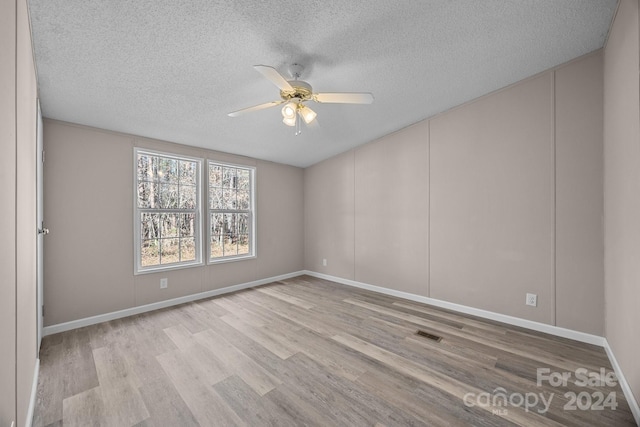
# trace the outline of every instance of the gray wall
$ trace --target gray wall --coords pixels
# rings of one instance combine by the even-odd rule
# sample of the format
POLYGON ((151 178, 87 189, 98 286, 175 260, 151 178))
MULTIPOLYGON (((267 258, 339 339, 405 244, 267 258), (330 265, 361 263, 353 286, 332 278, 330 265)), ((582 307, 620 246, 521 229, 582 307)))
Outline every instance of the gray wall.
POLYGON ((53 121, 44 120, 44 139, 47 158, 45 165, 45 215, 50 233, 45 240, 45 325, 51 325, 178 297, 302 270, 303 264, 303 169, 248 158, 53 121), (134 146, 257 167, 257 258, 254 259, 134 276, 133 235, 133 151, 134 146), (169 279, 169 288, 160 290, 160 277, 169 279))
POLYGON ((604 331, 602 208, 602 51, 597 52, 526 80, 306 169, 305 174, 305 267, 309 270, 599 335, 604 331), (526 292, 538 294, 538 307, 525 306, 526 292))
POLYGON ((25 425, 30 399, 35 365, 37 357, 36 302, 36 191, 35 183, 36 141, 36 108, 37 92, 27 5, 26 0, 15 1, 2 0, 0 10, 0 91, 3 95, 0 100, 0 201, 0 246, 1 250, 0 263, 0 353, 0 425, 9 425, 15 420, 17 425, 25 425))
POLYGON ((605 49, 604 68, 604 184, 605 202, 604 206, 605 226, 605 315, 606 337, 638 402, 640 398, 640 336, 638 329, 640 322, 640 98, 639 94, 640 88, 638 72, 640 68, 639 13, 638 0, 621 0, 605 49))

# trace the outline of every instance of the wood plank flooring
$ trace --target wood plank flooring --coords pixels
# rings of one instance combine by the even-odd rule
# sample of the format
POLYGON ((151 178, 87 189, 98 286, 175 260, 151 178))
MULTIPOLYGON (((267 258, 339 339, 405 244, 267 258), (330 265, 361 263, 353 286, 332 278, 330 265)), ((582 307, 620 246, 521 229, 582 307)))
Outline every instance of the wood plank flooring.
POLYGON ((247 290, 49 336, 43 340, 34 426, 299 426, 438 426, 442 425, 507 426, 615 426, 636 425, 619 385, 576 384, 576 370, 583 368, 593 373, 613 371, 602 348, 415 303, 306 276, 247 290), (547 368, 549 373, 571 375, 566 384, 556 385, 545 379, 538 385, 537 368, 547 368), (415 334, 419 328, 443 338, 438 342, 415 334), (618 408, 611 410, 612 396, 618 408))

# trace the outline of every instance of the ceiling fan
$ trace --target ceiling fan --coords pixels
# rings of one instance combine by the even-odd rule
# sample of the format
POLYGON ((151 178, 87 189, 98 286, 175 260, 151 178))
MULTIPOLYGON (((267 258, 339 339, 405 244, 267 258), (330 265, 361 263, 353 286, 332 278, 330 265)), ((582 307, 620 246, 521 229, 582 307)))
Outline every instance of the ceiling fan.
POLYGON ((362 104, 371 104, 375 97, 370 93, 314 93, 310 84, 299 79, 304 68, 299 64, 293 64, 288 68, 293 80, 287 80, 273 67, 262 65, 255 65, 254 68, 273 83, 280 89, 280 100, 265 103, 235 111, 228 114, 232 118, 243 114, 284 104, 282 110, 283 122, 288 126, 296 126, 296 135, 300 134, 300 120, 296 119, 299 115, 307 125, 311 124, 318 115, 304 103, 310 101, 325 103, 362 104))

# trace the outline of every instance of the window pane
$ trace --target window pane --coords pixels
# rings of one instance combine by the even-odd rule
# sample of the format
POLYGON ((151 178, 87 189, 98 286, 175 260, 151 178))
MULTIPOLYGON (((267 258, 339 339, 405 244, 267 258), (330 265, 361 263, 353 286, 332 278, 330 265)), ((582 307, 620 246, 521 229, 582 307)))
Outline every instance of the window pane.
POLYGON ((139 182, 138 185, 138 207, 143 208, 156 208, 158 205, 158 184, 151 182, 139 182))
POLYGON ((217 236, 212 236, 211 241, 211 256, 212 258, 221 257, 223 256, 223 241, 221 236, 219 235, 215 235, 217 236))
POLYGON ((249 234, 249 214, 237 214, 237 232, 240 234, 249 234))
POLYGON ((184 238, 180 240, 180 257, 181 261, 193 261, 196 259, 195 246, 195 242, 194 238, 184 238))
POLYGON ((236 182, 236 168, 223 167, 223 187, 226 188, 235 188, 234 186, 236 182))
POLYGON ((244 210, 249 210, 250 208, 250 193, 247 191, 238 191, 237 194, 237 209, 244 210))
POLYGON ((157 178, 157 157, 152 156, 144 154, 139 154, 137 163, 138 181, 155 181, 157 178))
POLYGON ((196 218, 195 214, 179 214, 180 226, 180 237, 195 237, 195 228, 196 218))
POLYGON ((220 235, 224 234, 224 218, 223 214, 215 213, 217 214, 211 214, 210 218, 211 224, 211 235, 220 235))
POLYGON ((249 254, 249 238, 248 234, 240 234, 238 237, 238 255, 244 255, 249 254))
POLYGON ((180 161, 179 164, 180 169, 179 172, 179 183, 185 185, 196 185, 197 162, 188 161, 180 161))
POLYGON ((180 185, 179 190, 180 196, 179 209, 194 209, 196 206, 196 187, 194 186, 180 185))
POLYGON ((141 213, 141 237, 143 240, 148 239, 156 239, 160 237, 159 214, 145 213, 141 213))
POLYGON ((236 209, 236 193, 234 190, 228 189, 224 189, 223 192, 223 208, 226 209, 236 209))
POLYGON ((160 239, 161 247, 161 263, 163 264, 174 263, 179 261, 179 238, 170 238, 166 239, 160 239))
POLYGON ((249 190, 250 188, 250 171, 242 169, 237 169, 237 188, 241 190, 249 190))
POLYGON ((159 236, 163 238, 172 237, 178 237, 178 214, 161 214, 161 236, 159 236))
POLYGON ((209 172, 209 186, 213 188, 214 187, 221 187, 222 185, 222 167, 220 166, 215 166, 211 164, 210 163, 209 172))
POLYGON ((224 256, 228 256, 237 255, 237 244, 236 240, 229 237, 228 237, 224 239, 224 256))
POLYGON ((174 209, 178 208, 178 186, 173 184, 160 184, 160 207, 166 209, 174 209))
POLYGON ((150 266, 159 265, 160 263, 158 245, 158 240, 145 240, 142 242, 141 255, 141 264, 143 267, 150 266))
POLYGON ((219 188, 212 188, 214 189, 210 189, 209 195, 210 203, 210 208, 213 209, 223 209, 223 190, 219 188))
POLYGON ((236 214, 224 214, 224 234, 227 236, 231 236, 235 235, 237 231, 236 224, 236 214))
POLYGON ((179 183, 178 166, 178 161, 174 159, 159 157, 158 171, 157 172, 159 181, 167 183, 179 183))

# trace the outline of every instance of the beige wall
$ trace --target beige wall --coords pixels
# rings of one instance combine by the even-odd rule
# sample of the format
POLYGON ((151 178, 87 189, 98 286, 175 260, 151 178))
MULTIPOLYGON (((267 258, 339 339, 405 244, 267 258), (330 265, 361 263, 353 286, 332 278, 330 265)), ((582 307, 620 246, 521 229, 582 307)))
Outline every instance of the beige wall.
MULTIPOLYGON (((257 259, 257 270, 262 277, 272 277, 301 270, 304 266, 303 225, 304 221, 303 208, 303 173, 299 168, 286 167, 270 162, 258 161, 257 202, 258 209, 257 220, 257 226, 260 231, 257 249, 259 255, 257 259), (286 216, 283 212, 289 212, 286 216)), ((215 274, 215 269, 209 268, 210 272, 215 274)))
POLYGON ((0 197, 2 201, 0 208, 0 224, 2 236, 2 255, 0 259, 0 381, 0 425, 10 425, 13 420, 17 425, 26 425, 37 355, 36 304, 36 199, 35 173, 36 151, 36 106, 37 92, 28 14, 26 1, 2 1, 0 8, 0 85, 2 96, 0 102, 0 197))
POLYGON ((305 170, 305 266, 309 270, 523 318, 600 335, 603 330, 602 229, 598 222, 602 215, 602 173, 598 166, 602 161, 602 51, 554 69, 316 165, 305 170), (538 307, 525 306, 526 292, 538 294, 538 307), (329 261, 325 268, 321 263, 323 257, 329 261))
POLYGON ((541 322, 553 323, 553 166, 552 109, 553 101, 552 84, 553 74, 549 72, 432 119, 430 139, 431 211, 430 241, 431 253, 431 297, 541 322), (529 307, 524 304, 527 291, 538 295, 538 307, 529 307))
POLYGON ((394 289, 424 296, 428 295, 428 257, 429 196, 428 191, 429 169, 423 166, 429 162, 428 143, 428 122, 422 122, 355 150, 354 156, 355 190, 355 214, 354 218, 355 234, 355 280, 379 286, 387 286, 393 282, 394 289))
POLYGON ((305 269, 354 280, 354 152, 350 151, 305 169, 304 174, 304 217, 305 269), (323 259, 327 259, 327 266, 323 266, 323 259))
POLYGON ((304 243, 305 269, 350 279, 354 279, 354 259, 353 255, 354 247, 354 229, 353 214, 354 210, 353 189, 353 150, 305 169, 304 174, 304 243), (322 260, 327 259, 327 266, 323 265, 322 260), (306 197, 309 193, 314 197, 306 197))
POLYGON ((638 402, 640 398, 640 342, 638 330, 640 323, 640 99, 639 94, 640 88, 638 72, 640 68, 639 15, 638 0, 621 0, 605 49, 604 62, 604 164, 605 266, 605 317, 606 337, 638 402))
POLYGON ((53 121, 44 120, 44 141, 47 154, 45 166, 45 214, 50 233, 45 240, 45 325, 51 325, 201 292, 302 270, 303 264, 303 170, 298 168, 165 142, 136 137, 53 121), (247 165, 256 167, 257 204, 257 258, 248 260, 148 274, 134 275, 133 236, 133 147, 138 147, 247 165), (168 278, 168 289, 159 289, 160 278, 168 278))
POLYGON ((556 313, 556 325, 570 329, 588 331, 599 336, 604 335, 603 317, 604 313, 604 264, 603 219, 603 139, 603 56, 601 52, 580 61, 572 63, 555 72, 556 150, 556 305, 561 308, 556 313))
POLYGON ((305 169, 305 269, 344 278, 382 286, 392 283, 399 290, 426 295, 427 263, 427 245, 426 232, 428 225, 423 219, 428 213, 428 193, 423 190, 428 180, 428 169, 423 167, 428 160, 427 132, 425 124, 421 123, 389 136, 389 141, 382 140, 345 153, 305 169), (409 170, 405 166, 416 167, 409 170))
POLYGON ((16 233, 15 225, 16 211, 16 96, 16 0, 0 0, 0 93, 9 95, 0 97, 0 201, 0 235, 4 237, 0 239, 0 343, 0 397, 0 425, 7 426, 16 419, 15 408, 16 397, 15 392, 15 359, 16 315, 15 310, 16 296, 16 274, 15 255, 16 233))

